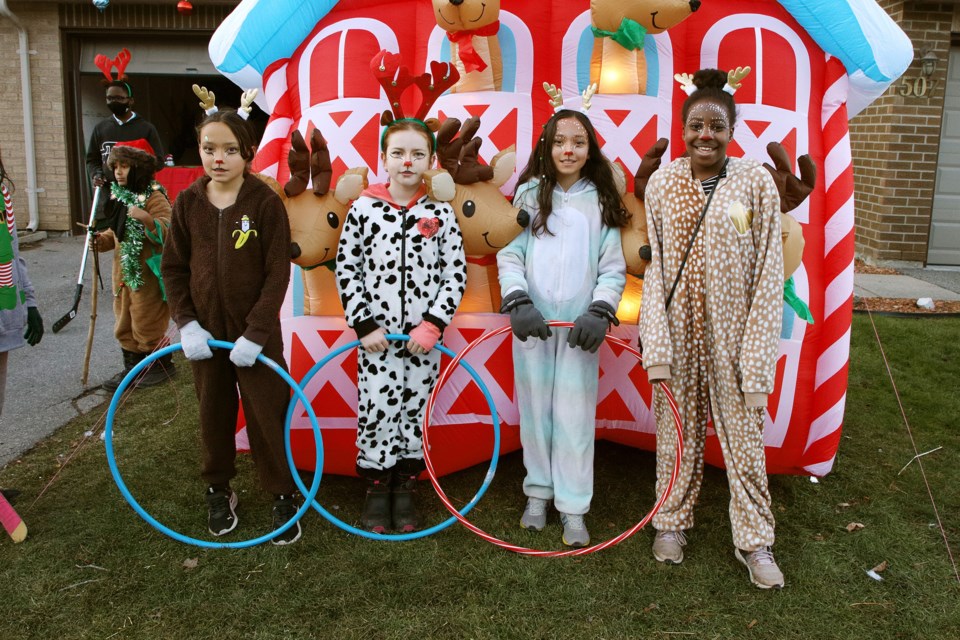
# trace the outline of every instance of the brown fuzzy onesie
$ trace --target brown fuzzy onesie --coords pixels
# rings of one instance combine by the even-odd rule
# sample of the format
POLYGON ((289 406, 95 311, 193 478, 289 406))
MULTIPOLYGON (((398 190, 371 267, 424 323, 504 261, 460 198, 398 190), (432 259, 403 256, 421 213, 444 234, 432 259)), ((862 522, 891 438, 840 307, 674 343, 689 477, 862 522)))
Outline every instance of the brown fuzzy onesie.
MULTIPOLYGON (((290 233, 286 212, 280 199, 263 181, 247 174, 234 204, 220 211, 210 203, 205 191, 210 178, 203 176, 178 196, 173 211, 173 219, 163 256, 162 269, 172 316, 179 328, 195 320, 218 340, 234 342, 242 336, 263 347, 262 354, 285 368, 279 314, 290 277, 290 233)), ((202 478, 210 485, 226 485, 235 474, 235 426, 239 406, 237 390, 239 384, 250 443, 262 488, 274 494, 290 494, 296 490, 286 461, 283 431, 289 391, 285 382, 266 366, 235 367, 229 359, 229 351, 215 349, 212 359, 191 361, 199 403, 203 451, 202 478)))

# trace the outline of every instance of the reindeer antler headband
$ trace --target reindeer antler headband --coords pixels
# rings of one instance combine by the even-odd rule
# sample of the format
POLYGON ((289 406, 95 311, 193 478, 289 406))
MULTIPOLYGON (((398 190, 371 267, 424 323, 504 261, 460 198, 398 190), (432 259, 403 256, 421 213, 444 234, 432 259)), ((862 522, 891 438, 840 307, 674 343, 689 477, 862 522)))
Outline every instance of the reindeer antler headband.
MULTIPOLYGON (((218 112, 218 108, 215 103, 215 93, 204 87, 194 84, 192 86, 194 94, 200 99, 200 106, 208 116, 218 112)), ((248 119, 252 111, 252 105, 258 93, 256 88, 244 90, 241 96, 241 105, 237 110, 238 115, 244 120, 248 119)))
MULTIPOLYGON (((727 73, 727 82, 722 89, 732 96, 741 87, 742 81, 751 71, 751 67, 748 66, 744 67, 737 67, 727 73)), ((693 74, 687 73, 679 73, 674 76, 676 81, 680 84, 682 90, 689 96, 693 94, 697 89, 693 82, 693 74)))
MULTIPOLYGON (((550 99, 550 103, 553 108, 555 113, 564 109, 564 101, 562 91, 552 84, 544 82, 542 87, 550 99)), ((582 93, 582 101, 580 111, 586 116, 592 105, 592 97, 596 92, 598 87, 597 83, 593 83, 586 88, 582 93)))
POLYGON ((128 92, 128 96, 132 97, 133 93, 129 84, 124 81, 128 78, 125 74, 125 70, 131 60, 132 56, 128 49, 124 48, 112 59, 102 54, 97 54, 94 59, 94 64, 101 70, 105 77, 107 83, 116 82, 123 82, 126 87, 128 92), (117 71, 117 78, 113 77, 112 72, 115 67, 117 71))
MULTIPOLYGON (((375 77, 384 90, 390 103, 390 109, 384 111, 380 121, 381 125, 388 126, 394 122, 404 120, 420 122, 431 134, 434 151, 436 147, 436 140, 433 134, 440 125, 436 120, 425 121, 426 115, 439 97, 448 89, 454 86, 460 78, 459 72, 453 64, 434 61, 430 62, 430 72, 413 77, 407 68, 400 64, 400 55, 381 50, 371 60, 370 67, 375 77), (410 86, 416 86, 421 92, 421 102, 414 116, 410 117, 405 115, 401 103, 401 97, 410 86)), ((383 148, 386 132, 386 128, 381 137, 381 148, 383 148)))

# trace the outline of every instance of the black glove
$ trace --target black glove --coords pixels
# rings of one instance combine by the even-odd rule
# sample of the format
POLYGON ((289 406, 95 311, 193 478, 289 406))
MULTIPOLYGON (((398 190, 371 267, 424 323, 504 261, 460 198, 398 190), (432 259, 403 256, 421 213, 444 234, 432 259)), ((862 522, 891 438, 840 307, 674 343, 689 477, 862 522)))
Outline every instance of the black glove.
POLYGON ((34 346, 40 342, 44 332, 43 320, 37 307, 27 307, 27 320, 26 331, 23 338, 27 341, 29 345, 34 346))
POLYGON ((528 337, 533 336, 543 340, 552 335, 550 328, 545 322, 543 317, 533 304, 528 295, 522 291, 514 291, 503 299, 500 313, 510 313, 510 322, 513 333, 520 341, 525 342, 528 337))
POLYGON ((586 312, 577 318, 574 325, 569 334, 567 343, 571 347, 579 347, 584 350, 595 354, 603 342, 607 331, 611 322, 618 326, 620 321, 616 318, 615 311, 604 301, 593 301, 586 312))

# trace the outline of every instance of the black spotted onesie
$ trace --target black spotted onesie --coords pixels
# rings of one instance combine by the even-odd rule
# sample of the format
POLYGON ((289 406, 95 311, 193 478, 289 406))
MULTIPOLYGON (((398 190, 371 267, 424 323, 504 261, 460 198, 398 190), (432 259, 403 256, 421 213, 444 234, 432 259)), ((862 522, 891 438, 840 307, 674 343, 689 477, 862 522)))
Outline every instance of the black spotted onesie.
MULTIPOLYGON (((386 333, 407 334, 423 320, 431 321, 442 331, 451 321, 465 289, 466 275, 462 236, 451 206, 430 199, 422 189, 406 206, 393 202, 385 185, 373 185, 355 201, 346 218, 339 243, 336 272, 337 284, 348 324, 362 337, 381 327, 386 333)), ((437 378, 441 353, 436 348, 424 355, 410 355, 402 342, 392 341, 387 351, 375 353, 358 350, 358 469, 386 470, 403 460, 422 460, 422 423, 425 404, 437 378)))

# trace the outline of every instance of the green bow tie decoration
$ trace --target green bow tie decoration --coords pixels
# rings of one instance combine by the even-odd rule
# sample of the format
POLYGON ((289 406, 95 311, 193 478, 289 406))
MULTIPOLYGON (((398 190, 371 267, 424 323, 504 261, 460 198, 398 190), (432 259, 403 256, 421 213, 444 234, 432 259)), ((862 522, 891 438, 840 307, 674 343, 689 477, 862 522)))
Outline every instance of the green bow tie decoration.
POLYGON ((628 18, 624 18, 616 32, 612 32, 599 29, 591 25, 591 29, 595 37, 599 38, 608 37, 616 42, 629 51, 633 51, 642 48, 647 30, 637 22, 628 18))
POLYGON ((795 283, 792 276, 785 282, 784 291, 784 300, 789 307, 794 310, 799 317, 810 324, 814 324, 814 319, 808 306, 797 294, 795 288, 795 283))

